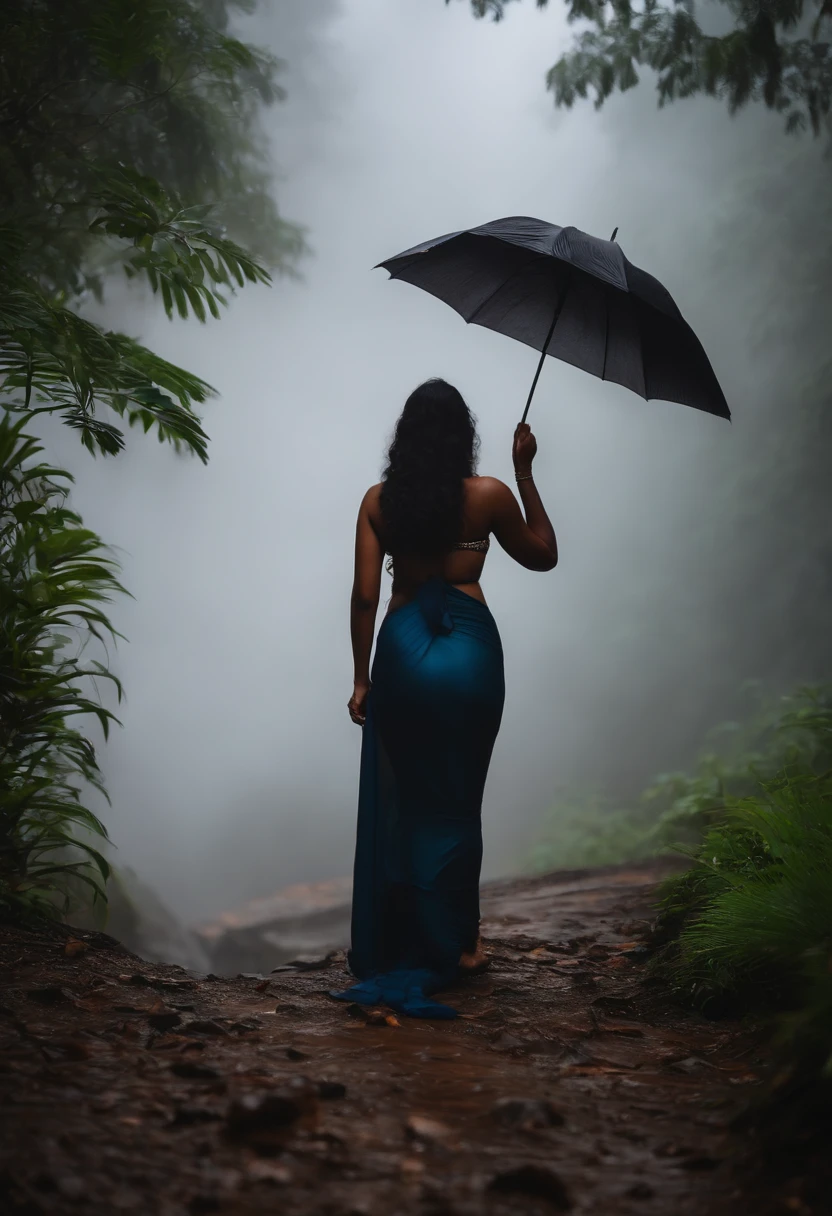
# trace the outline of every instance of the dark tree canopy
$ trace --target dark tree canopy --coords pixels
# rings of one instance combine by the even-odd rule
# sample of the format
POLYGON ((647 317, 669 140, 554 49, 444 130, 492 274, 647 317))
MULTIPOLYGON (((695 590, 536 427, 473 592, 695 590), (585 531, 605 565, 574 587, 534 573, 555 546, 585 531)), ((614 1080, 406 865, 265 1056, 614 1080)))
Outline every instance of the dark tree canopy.
MULTIPOLYGON (((546 80, 558 106, 571 107, 576 99, 593 96, 597 108, 616 90, 625 91, 639 83, 638 67, 648 67, 656 73, 659 104, 703 93, 724 100, 732 113, 755 100, 784 115, 788 130, 820 133, 832 106, 832 0, 718 0, 720 25, 731 23, 727 33, 708 33, 703 6, 687 0, 566 0, 569 20, 589 23, 576 35, 572 48, 550 70, 546 80)), ((474 15, 501 20, 511 0, 470 0, 474 15)), ((549 0, 536 0, 537 8, 546 8, 549 0)))
POLYGON ((274 269, 289 269, 302 244, 300 231, 280 218, 272 195, 258 119, 260 107, 280 97, 275 59, 229 34, 230 10, 252 10, 255 0, 141 0, 5 0, 0 9, 0 211, 4 223, 26 233, 28 267, 45 287, 77 291, 100 286, 100 257, 90 257, 93 238, 88 225, 97 212, 106 177, 121 167, 158 182, 164 191, 187 204, 211 204, 214 230, 240 241, 274 269))
POLYGON ((201 379, 166 362, 124 334, 105 332, 77 312, 74 304, 88 291, 101 297, 108 274, 122 267, 131 278, 142 277, 161 298, 168 315, 214 317, 238 285, 270 279, 267 268, 290 272, 304 246, 301 230, 281 219, 272 195, 265 139, 259 127, 260 108, 281 96, 275 78, 278 65, 270 55, 230 35, 229 12, 253 10, 256 0, 43 0, 6 0, 0 13, 0 406, 16 411, 58 413, 91 451, 115 455, 125 444, 112 413, 206 459, 206 438, 195 410, 212 392, 201 379))

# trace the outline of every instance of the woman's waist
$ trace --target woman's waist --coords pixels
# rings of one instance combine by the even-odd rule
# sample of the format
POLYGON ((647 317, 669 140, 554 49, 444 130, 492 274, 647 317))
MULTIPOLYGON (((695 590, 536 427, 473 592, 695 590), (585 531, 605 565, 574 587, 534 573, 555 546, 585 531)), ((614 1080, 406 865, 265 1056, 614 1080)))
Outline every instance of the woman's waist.
POLYGON ((484 598, 470 594, 462 588, 437 577, 423 583, 397 607, 391 604, 379 630, 377 654, 383 650, 386 654, 421 655, 431 648, 434 641, 443 641, 442 653, 449 653, 446 643, 460 654, 469 653, 471 644, 502 652, 498 628, 484 598))
POLYGON ((477 602, 487 609, 487 604, 479 581, 459 582, 451 582, 439 575, 419 583, 409 583, 403 586, 394 582, 391 597, 388 603, 386 616, 392 615, 398 610, 419 597, 420 590, 429 582, 441 582, 444 586, 445 590, 455 592, 477 602))

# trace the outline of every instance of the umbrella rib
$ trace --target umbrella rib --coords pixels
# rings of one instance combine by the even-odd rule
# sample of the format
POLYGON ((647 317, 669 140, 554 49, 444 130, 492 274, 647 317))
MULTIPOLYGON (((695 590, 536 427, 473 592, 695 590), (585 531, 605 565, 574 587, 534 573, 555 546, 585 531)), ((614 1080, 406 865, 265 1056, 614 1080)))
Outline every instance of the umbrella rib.
POLYGON ((605 300, 605 336, 603 362, 601 376, 602 381, 606 380, 606 370, 609 342, 609 292, 605 292, 604 298, 605 300))
POLYGON ((464 318, 467 324, 474 323, 477 316, 506 285, 512 279, 538 261, 538 254, 535 255, 500 282, 496 288, 482 301, 477 306, 469 317, 464 318))

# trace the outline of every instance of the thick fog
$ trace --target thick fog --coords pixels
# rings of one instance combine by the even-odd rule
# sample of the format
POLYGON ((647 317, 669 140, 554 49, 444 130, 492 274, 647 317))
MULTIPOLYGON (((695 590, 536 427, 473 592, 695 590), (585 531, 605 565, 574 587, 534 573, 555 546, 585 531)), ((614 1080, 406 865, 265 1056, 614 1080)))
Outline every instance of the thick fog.
POLYGON ((114 289, 107 319, 205 377, 221 394, 205 413, 212 455, 207 469, 133 432, 125 457, 92 462, 65 433, 53 441, 82 476, 75 499, 88 522, 121 550, 124 581, 136 599, 116 604, 114 618, 126 637, 114 659, 127 691, 123 721, 102 755, 113 806, 106 816, 120 862, 136 869, 184 919, 194 922, 291 882, 346 874, 351 867, 360 739, 345 710, 353 675, 348 626, 354 520, 362 494, 380 475, 386 441, 407 394, 427 376, 444 376, 459 387, 480 422, 482 471, 511 481, 511 440, 537 360, 534 351, 463 321, 439 301, 372 268, 379 260, 427 237, 508 215, 527 214, 608 236, 616 225, 626 256, 663 280, 704 342, 734 412, 733 425, 683 407, 651 402, 547 360, 530 418, 540 443, 536 478, 560 539, 561 563, 552 574, 529 574, 492 547, 482 584, 504 638, 508 699, 483 806, 488 875, 517 868, 557 790, 577 781, 635 790, 652 772, 688 761, 701 721, 699 690, 709 685, 724 626, 719 590, 725 571, 700 544, 686 547, 702 501, 713 492, 713 450, 729 444, 739 460, 770 372, 753 334, 757 285, 747 250, 726 264, 726 234, 740 211, 743 182, 786 146, 779 119, 754 111, 731 121, 716 101, 680 102, 659 112, 650 82, 596 113, 590 104, 555 112, 543 76, 572 36, 559 6, 516 5, 502 24, 473 21, 467 4, 428 0, 298 0, 268 4, 244 31, 286 59, 287 100, 266 114, 283 214, 306 225, 312 253, 301 266, 302 281, 243 291, 219 323, 167 322, 157 302, 114 289))

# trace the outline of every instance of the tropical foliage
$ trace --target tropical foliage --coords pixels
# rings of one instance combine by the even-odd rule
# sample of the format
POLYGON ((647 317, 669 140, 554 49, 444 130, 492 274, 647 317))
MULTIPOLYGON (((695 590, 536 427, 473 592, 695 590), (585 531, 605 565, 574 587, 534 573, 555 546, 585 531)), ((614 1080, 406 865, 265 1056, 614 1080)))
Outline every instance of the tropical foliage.
POLYGON ((748 710, 745 719, 723 722, 709 732, 693 772, 676 771, 657 774, 634 802, 616 801, 597 791, 576 790, 556 800, 544 819, 537 842, 525 863, 538 872, 576 865, 601 865, 638 860, 668 849, 696 850, 712 827, 736 801, 755 796, 763 783, 776 782, 783 772, 814 775, 832 766, 832 742, 827 731, 832 702, 820 689, 802 689, 787 697, 768 696, 753 682, 744 690, 748 710))
POLYGON ((693 862, 691 869, 667 882, 662 897, 659 935, 675 943, 662 964, 681 991, 702 1004, 723 995, 752 997, 757 990, 788 995, 787 978, 806 963, 806 953, 832 943, 832 884, 828 881, 832 868, 832 696, 807 694, 764 733, 744 768, 723 771, 709 790, 690 783, 660 823, 663 834, 684 832, 699 839, 683 849, 693 862))
POLYGON ((67 504, 70 475, 39 460, 42 449, 24 430, 24 421, 0 414, 0 761, 0 908, 55 908, 54 893, 71 877, 100 896, 110 868, 93 840, 107 837, 103 826, 84 801, 87 790, 103 790, 95 749, 83 729, 84 719, 96 718, 106 736, 114 717, 98 699, 96 683, 108 680, 121 695, 118 681, 107 669, 102 645, 116 636, 104 607, 121 590, 115 562, 67 504))
POLYGON ((270 283, 270 270, 290 274, 304 248, 302 232, 277 213, 258 117, 261 106, 280 98, 275 59, 230 34, 230 14, 254 9, 254 0, 76 0, 9 0, 0 13, 0 593, 3 620, 0 645, 0 901, 53 907, 55 891, 85 883, 101 896, 108 863, 91 842, 105 830, 84 802, 84 789, 101 789, 100 771, 87 729, 93 719, 106 731, 113 718, 97 697, 97 681, 114 679, 95 646, 116 635, 102 607, 120 589, 114 562, 67 502, 69 475, 40 461, 41 448, 32 430, 41 414, 58 415, 92 454, 117 455, 125 445, 125 422, 207 461, 207 439, 198 410, 214 392, 201 378, 164 360, 132 337, 95 324, 86 305, 102 298, 114 273, 122 272, 160 298, 168 317, 215 319, 239 286, 270 283))
MULTIPOLYGON (((713 23, 719 28, 731 24, 726 32, 711 32, 695 0, 589 0, 566 0, 568 20, 586 22, 569 51, 548 71, 547 84, 559 106, 571 107, 577 99, 592 96, 598 109, 615 90, 625 91, 639 84, 639 66, 655 73, 659 104, 701 93, 724 100, 732 113, 755 100, 784 115, 788 130, 810 130, 819 135, 832 107, 832 2, 821 0, 719 0, 725 13, 713 23)), ((470 0, 475 16, 501 19, 510 0, 470 0)), ((546 8, 549 0, 537 0, 537 8, 546 8)))

